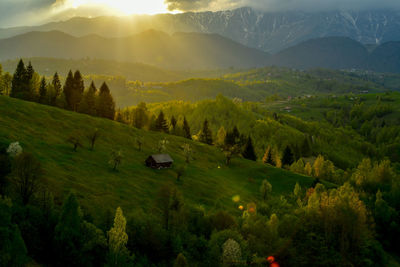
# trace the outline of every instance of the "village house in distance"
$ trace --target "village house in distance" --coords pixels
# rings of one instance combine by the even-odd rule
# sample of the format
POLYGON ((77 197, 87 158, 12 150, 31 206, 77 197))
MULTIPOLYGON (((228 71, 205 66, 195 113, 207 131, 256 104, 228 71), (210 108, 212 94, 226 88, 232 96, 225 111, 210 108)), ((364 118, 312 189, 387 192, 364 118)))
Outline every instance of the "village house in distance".
POLYGON ((158 169, 171 168, 172 164, 173 164, 173 160, 169 154, 157 154, 149 156, 146 160, 146 166, 154 169, 158 169))

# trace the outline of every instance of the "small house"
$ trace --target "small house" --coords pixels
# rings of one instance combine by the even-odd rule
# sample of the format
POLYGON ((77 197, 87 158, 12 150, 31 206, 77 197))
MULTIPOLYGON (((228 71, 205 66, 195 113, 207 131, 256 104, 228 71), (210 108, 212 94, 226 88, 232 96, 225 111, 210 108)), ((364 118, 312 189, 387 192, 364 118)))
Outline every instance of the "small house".
POLYGON ((147 167, 153 168, 154 169, 158 169, 169 168, 172 166, 173 162, 173 160, 169 154, 156 154, 148 157, 145 162, 147 167))

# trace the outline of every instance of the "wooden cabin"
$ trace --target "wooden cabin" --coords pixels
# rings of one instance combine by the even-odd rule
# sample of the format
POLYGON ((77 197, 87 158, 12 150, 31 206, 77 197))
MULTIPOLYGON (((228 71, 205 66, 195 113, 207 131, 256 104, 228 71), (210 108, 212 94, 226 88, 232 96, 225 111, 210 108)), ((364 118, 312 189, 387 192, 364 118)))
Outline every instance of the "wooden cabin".
POLYGON ((153 168, 154 169, 158 169, 171 168, 172 164, 173 164, 173 160, 169 154, 156 154, 148 157, 145 162, 147 167, 153 168))

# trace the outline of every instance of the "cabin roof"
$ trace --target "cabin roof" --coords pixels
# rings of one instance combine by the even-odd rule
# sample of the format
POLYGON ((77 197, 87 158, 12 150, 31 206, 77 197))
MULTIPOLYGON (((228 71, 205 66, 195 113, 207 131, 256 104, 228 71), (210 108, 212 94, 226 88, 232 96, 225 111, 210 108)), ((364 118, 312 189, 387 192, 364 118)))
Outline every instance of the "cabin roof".
POLYGON ((173 162, 173 160, 169 154, 154 154, 156 155, 152 155, 149 157, 153 158, 156 163, 166 163, 173 162))

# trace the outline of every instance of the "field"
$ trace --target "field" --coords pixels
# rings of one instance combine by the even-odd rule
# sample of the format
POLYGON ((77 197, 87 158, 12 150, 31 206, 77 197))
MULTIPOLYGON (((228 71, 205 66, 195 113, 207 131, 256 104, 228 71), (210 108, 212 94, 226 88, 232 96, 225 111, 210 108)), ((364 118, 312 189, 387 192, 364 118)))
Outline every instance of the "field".
POLYGON ((238 214, 237 206, 259 199, 259 187, 263 179, 268 179, 273 188, 273 194, 291 194, 296 182, 305 187, 309 187, 314 179, 310 177, 302 176, 258 162, 235 158, 229 167, 224 165, 224 155, 216 148, 175 136, 141 130, 112 121, 87 116, 51 107, 0 96, 0 144, 7 144, 18 140, 24 149, 38 157, 45 170, 45 178, 50 191, 54 193, 56 202, 60 204, 67 193, 71 190, 76 192, 83 210, 98 220, 108 210, 113 210, 119 205, 128 213, 135 209, 151 209, 160 187, 167 183, 175 184, 183 194, 186 204, 203 206, 207 210, 222 208, 238 214), (176 182, 176 174, 174 169, 164 170, 153 170, 146 167, 143 162, 150 155, 155 153, 159 139, 167 138, 169 142, 167 150, 175 161, 175 168, 184 164, 184 158, 181 146, 188 141, 194 150, 193 159, 187 168, 181 182, 176 182), (112 149, 120 149, 123 154, 123 162, 116 173, 108 163, 112 149), (85 136, 96 128, 101 129, 101 136, 93 152, 89 148, 89 144, 85 136), (65 141, 72 135, 81 136, 84 147, 74 152, 71 145, 65 141), (138 136, 143 136, 143 149, 139 152, 135 141, 138 136), (240 195, 240 200, 237 204, 232 201, 232 196, 240 195))

